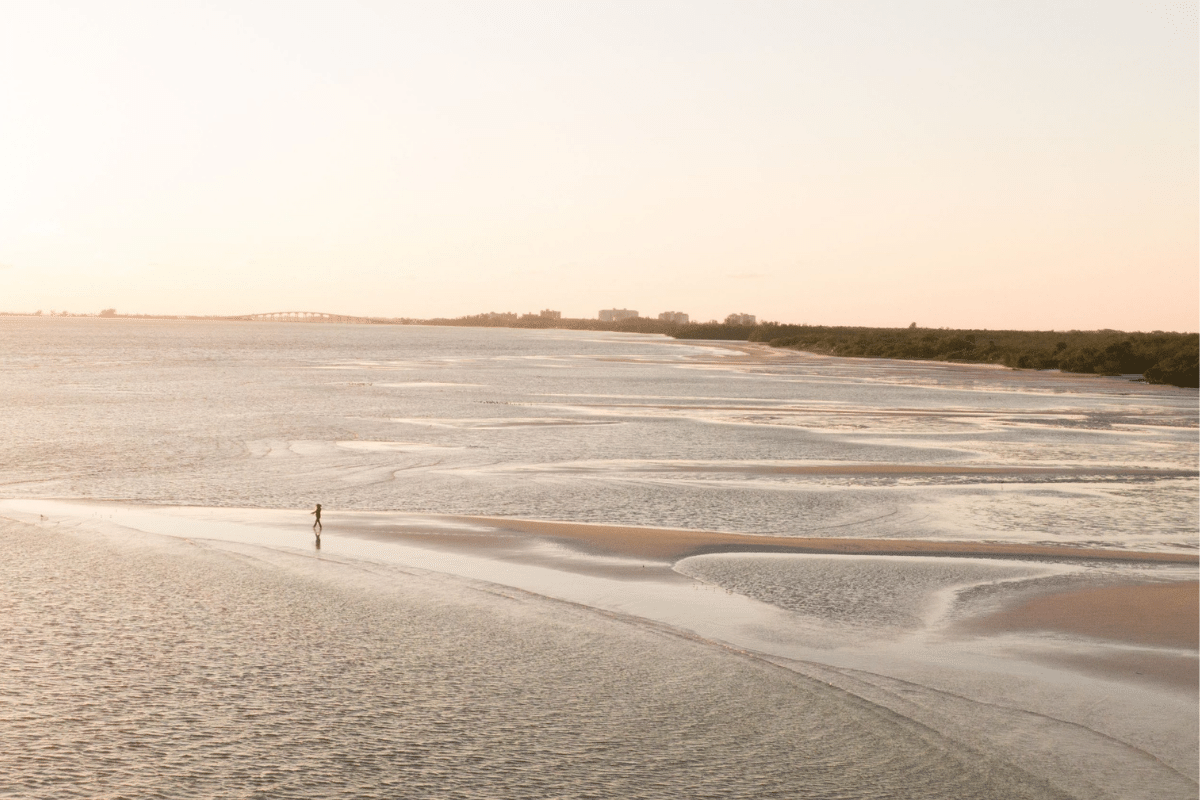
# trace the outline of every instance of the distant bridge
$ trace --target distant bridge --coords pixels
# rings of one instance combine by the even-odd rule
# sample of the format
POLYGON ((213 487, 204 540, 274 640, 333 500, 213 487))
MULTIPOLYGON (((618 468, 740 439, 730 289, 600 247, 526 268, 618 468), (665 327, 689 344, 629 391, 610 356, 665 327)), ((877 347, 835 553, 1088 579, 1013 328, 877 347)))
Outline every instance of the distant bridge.
POLYGON ((332 323, 355 324, 378 324, 390 322, 390 320, 308 311, 283 311, 224 317, 224 319, 236 321, 275 322, 332 323))

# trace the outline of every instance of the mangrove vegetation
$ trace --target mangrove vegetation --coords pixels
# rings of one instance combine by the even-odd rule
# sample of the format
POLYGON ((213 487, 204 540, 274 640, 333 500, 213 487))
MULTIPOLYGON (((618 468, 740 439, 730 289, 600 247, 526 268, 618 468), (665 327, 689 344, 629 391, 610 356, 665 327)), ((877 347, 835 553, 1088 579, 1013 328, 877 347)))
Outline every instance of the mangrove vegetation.
POLYGON ((742 340, 836 356, 926 360, 969 363, 1000 364, 1016 369, 1059 370, 1067 372, 1103 375, 1139 375, 1147 382, 1195 388, 1200 384, 1200 336, 1194 333, 1129 333, 1113 330, 1087 331, 1003 331, 909 328, 878 328, 767 324, 756 326, 691 325, 675 333, 676 338, 742 340))

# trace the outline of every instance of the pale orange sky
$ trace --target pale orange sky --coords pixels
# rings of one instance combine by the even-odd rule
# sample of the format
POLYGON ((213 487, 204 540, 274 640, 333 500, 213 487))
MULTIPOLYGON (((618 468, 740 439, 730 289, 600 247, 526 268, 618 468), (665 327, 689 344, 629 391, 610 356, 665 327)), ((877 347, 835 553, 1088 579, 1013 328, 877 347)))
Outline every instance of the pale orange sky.
POLYGON ((683 311, 704 320, 739 311, 796 323, 1055 329, 1197 330, 1200 326, 1197 9, 1194 2, 777 2, 81 3, 0 1, 0 311, 65 310, 215 314, 295 310, 415 317, 548 309, 586 318, 607 307, 683 311))

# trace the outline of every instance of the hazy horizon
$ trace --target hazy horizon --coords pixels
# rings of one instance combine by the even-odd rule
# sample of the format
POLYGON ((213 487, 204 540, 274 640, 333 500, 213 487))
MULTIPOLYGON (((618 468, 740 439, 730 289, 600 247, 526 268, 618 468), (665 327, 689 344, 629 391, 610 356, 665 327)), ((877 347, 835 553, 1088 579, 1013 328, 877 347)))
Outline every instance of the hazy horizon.
POLYGON ((297 310, 418 319, 549 309, 591 319, 603 308, 685 312, 700 322, 739 312, 795 324, 1054 330, 1200 330, 1200 198, 1197 4, 1127 2, 963 5, 944 2, 649 3, 236 4, 0 3, 0 99, 8 124, 0 128, 0 311, 225 315, 297 310))
MULTIPOLYGON (((150 311, 125 311, 109 308, 100 311, 60 309, 37 309, 31 312, 0 309, 0 316, 63 318, 158 319, 210 319, 215 321, 289 313, 306 314, 326 314, 353 319, 367 319, 416 325, 435 320, 452 320, 485 315, 490 312, 483 312, 434 317, 392 317, 380 315, 355 315, 321 309, 276 310, 226 314, 191 313, 179 314, 150 311), (104 311, 116 312, 103 315, 104 311)), ((1102 333, 1106 331, 1145 334, 1156 333, 1179 334, 1197 334, 1195 330, 1088 328, 960 328, 922 325, 913 321, 918 330, 981 330, 1054 333, 1102 333)), ((776 324, 786 326, 810 325, 814 327, 830 327, 900 329, 910 327, 902 325, 858 325, 780 320, 757 320, 755 325, 776 324)), ((691 324, 725 324, 723 319, 689 319, 691 324)), ((597 315, 577 317, 562 316, 564 320, 597 320, 597 315)), ((529 330, 574 330, 549 326, 545 328, 529 328, 529 330)), ((657 320, 657 314, 640 314, 641 319, 657 320)), ((519 317, 525 314, 538 315, 537 311, 527 312, 511 312, 519 317)), ((573 329, 584 334, 592 329, 573 329)), ((294 320, 298 324, 310 324, 303 320, 294 320)), ((283 324, 293 320, 279 319, 283 324)))

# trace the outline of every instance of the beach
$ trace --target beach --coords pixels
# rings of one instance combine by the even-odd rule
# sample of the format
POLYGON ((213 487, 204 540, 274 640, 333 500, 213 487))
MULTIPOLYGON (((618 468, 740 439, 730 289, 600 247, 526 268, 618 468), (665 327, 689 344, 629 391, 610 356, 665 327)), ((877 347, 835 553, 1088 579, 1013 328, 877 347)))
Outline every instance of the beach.
MULTIPOLYGON (((407 592, 431 580, 507 603, 538 599, 641 631, 654 631, 757 664, 767 663, 918 723, 957 745, 983 749, 1055 796, 1149 797, 1167 787, 1185 797, 1195 776, 1190 757, 1195 740, 1196 664, 1195 558, 1182 554, 1123 554, 1099 551, 1040 553, 1007 548, 946 548, 946 543, 908 542, 885 557, 858 542, 794 542, 790 557, 775 543, 756 551, 752 535, 570 525, 536 521, 343 512, 329 516, 318 550, 296 512, 35 501, 5 501, 0 515, 42 530, 70 529, 72 537, 99 535, 129 548, 131 540, 186 542, 209 553, 266 562, 278 581, 297 570, 350 586, 367 583, 386 592, 407 592), (738 559, 784 559, 796 573, 787 585, 806 585, 802 576, 867 566, 880 596, 846 598, 847 585, 807 582, 803 604, 788 612, 787 598, 755 599, 761 587, 736 585, 763 569, 738 569, 738 559), (1062 742, 1104 753, 1112 768, 1097 772, 1094 757, 1074 766, 1050 757, 1062 742), (997 729, 961 729, 972 715, 992 716, 997 729)), ((711 686, 692 688, 709 699, 711 686)))
POLYGON ((1196 406, 1188 390, 961 366, 866 362, 614 335, 459 330, 229 327, 145 322, 109 334, 82 324, 56 344, 15 330, 0 486, 4 628, 10 668, 0 680, 0 789, 20 797, 100 796, 165 786, 164 795, 324 797, 338 791, 429 796, 1120 798, 1197 797, 1196 406), (311 529, 313 503, 323 503, 321 539, 311 529))

